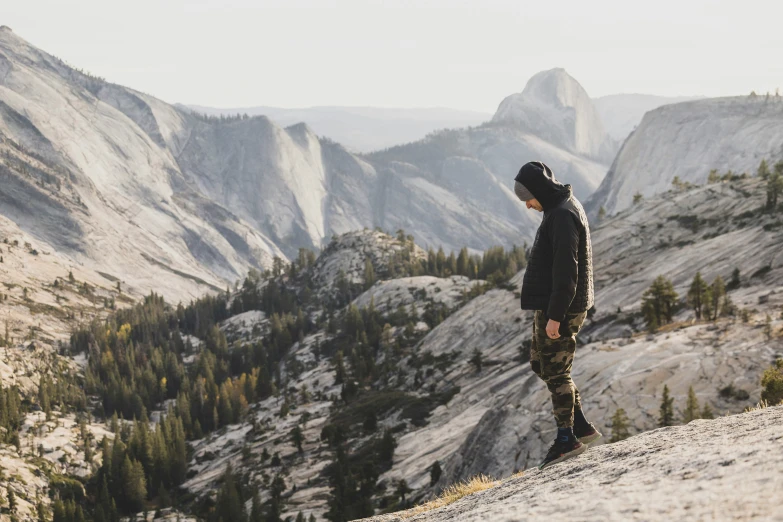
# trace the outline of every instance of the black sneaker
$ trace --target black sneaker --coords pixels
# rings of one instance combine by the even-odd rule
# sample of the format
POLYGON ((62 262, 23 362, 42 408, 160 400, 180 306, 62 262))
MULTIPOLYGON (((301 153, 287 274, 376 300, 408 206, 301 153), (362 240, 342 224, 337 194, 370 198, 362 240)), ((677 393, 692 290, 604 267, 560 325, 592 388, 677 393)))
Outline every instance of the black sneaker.
POLYGON ((579 455, 587 449, 587 445, 576 439, 572 439, 565 442, 558 440, 555 441, 550 448, 543 462, 539 466, 539 470, 549 466, 579 455))
POLYGON ((586 424, 575 423, 573 430, 575 436, 582 444, 589 444, 598 441, 603 435, 590 423, 586 421, 586 424))

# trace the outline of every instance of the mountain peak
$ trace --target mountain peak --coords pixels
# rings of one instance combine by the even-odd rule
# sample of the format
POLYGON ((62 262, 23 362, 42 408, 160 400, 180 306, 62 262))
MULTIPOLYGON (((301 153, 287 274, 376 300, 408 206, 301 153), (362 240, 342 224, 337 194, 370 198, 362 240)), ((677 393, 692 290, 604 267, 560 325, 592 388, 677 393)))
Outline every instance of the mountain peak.
POLYGON ((493 122, 507 124, 538 135, 542 138, 568 150, 610 162, 616 149, 615 145, 606 133, 591 99, 583 87, 562 68, 555 68, 537 73, 529 79, 523 91, 506 97, 500 104, 492 120, 493 122), (547 129, 548 133, 542 134, 541 128, 547 129))
POLYGON ((580 84, 562 68, 556 68, 540 72, 530 78, 521 94, 530 101, 534 100, 545 105, 557 107, 577 107, 585 99, 589 99, 588 94, 580 84))

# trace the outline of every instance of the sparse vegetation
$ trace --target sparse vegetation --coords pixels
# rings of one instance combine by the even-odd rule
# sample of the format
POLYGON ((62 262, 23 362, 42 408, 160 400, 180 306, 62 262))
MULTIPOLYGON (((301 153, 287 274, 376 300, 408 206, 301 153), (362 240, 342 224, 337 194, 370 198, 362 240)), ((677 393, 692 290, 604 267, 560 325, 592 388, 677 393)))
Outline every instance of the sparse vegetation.
POLYGON ((692 386, 690 386, 688 392, 686 406, 683 413, 683 423, 687 423, 695 419, 701 418, 701 412, 700 412, 698 400, 692 386))
POLYGON ((27 408, 23 404, 21 395, 17 387, 3 387, 0 382, 0 443, 7 443, 19 447, 19 431, 22 425, 27 408))
POLYGON ((779 196, 783 191, 783 161, 778 161, 774 167, 774 171, 767 176, 767 196, 765 209, 770 212, 777 212, 779 196))
POLYGON ((438 497, 434 500, 413 508, 405 512, 400 513, 400 518, 405 519, 449 505, 464 497, 494 487, 501 482, 484 475, 479 475, 469 480, 451 485, 444 489, 438 497))
POLYGON ((774 364, 767 369, 762 376, 761 383, 762 388, 761 399, 771 405, 777 405, 783 403, 783 359, 777 359, 774 364))
POLYGON ((472 356, 469 362, 474 365, 477 373, 481 373, 483 362, 483 355, 478 349, 474 349, 472 356))
POLYGON ((734 400, 739 401, 745 401, 750 398, 750 394, 745 390, 740 388, 736 388, 733 384, 729 384, 719 390, 719 394, 721 398, 734 400))
POLYGON ((710 316, 711 314, 710 308, 712 299, 710 287, 707 284, 702 278, 700 272, 697 272, 688 291, 687 299, 688 303, 693 309, 697 320, 702 318, 702 315, 710 316))
POLYGON ((642 310, 647 326, 648 330, 655 332, 660 326, 671 322, 674 314, 678 296, 673 287, 672 283, 662 275, 657 277, 653 283, 644 293, 642 297, 642 310))
POLYGON ((674 425, 674 419, 673 398, 670 397, 668 385, 664 385, 661 403, 659 410, 658 426, 663 427, 674 425))
POLYGON ((442 469, 439 461, 436 460, 432 465, 429 470, 430 476, 430 486, 434 486, 440 479, 442 475, 442 469))
POLYGON ((626 439, 630 437, 629 424, 629 420, 625 411, 623 408, 618 408, 612 417, 611 422, 611 429, 612 435, 609 442, 618 442, 626 439))
POLYGON ((770 171, 767 163, 765 159, 762 159, 757 169, 756 175, 760 178, 765 180, 770 176, 770 171))

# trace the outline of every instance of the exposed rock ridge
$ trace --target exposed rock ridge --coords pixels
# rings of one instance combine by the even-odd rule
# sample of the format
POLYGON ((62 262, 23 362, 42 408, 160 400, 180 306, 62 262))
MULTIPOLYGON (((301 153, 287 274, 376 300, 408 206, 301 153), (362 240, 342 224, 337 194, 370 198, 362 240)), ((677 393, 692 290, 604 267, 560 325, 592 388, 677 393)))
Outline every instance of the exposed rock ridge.
POLYGON ((446 522, 508 522, 522 520, 551 520, 566 514, 584 521, 628 520, 780 520, 780 477, 783 472, 780 425, 783 421, 783 406, 710 420, 697 420, 685 425, 654 430, 614 444, 591 448, 581 456, 543 470, 531 470, 496 487, 466 497, 444 508, 404 519, 398 513, 363 519, 367 522, 446 522))

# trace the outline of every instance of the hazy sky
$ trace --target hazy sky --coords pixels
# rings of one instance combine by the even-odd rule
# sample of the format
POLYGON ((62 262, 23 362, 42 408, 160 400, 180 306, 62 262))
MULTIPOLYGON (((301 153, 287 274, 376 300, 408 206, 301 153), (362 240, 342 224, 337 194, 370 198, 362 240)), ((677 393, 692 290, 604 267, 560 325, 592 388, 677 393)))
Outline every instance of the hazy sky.
POLYGON ((337 105, 404 107, 440 106, 493 112, 506 95, 522 90, 529 77, 545 68, 564 67, 593 97, 622 92, 639 92, 666 95, 734 95, 783 87, 783 2, 747 0, 572 1, 438 0, 393 1, 369 0, 252 0, 3 0, 0 21, 33 44, 89 72, 170 101, 221 107, 264 105, 290 107, 337 105))

